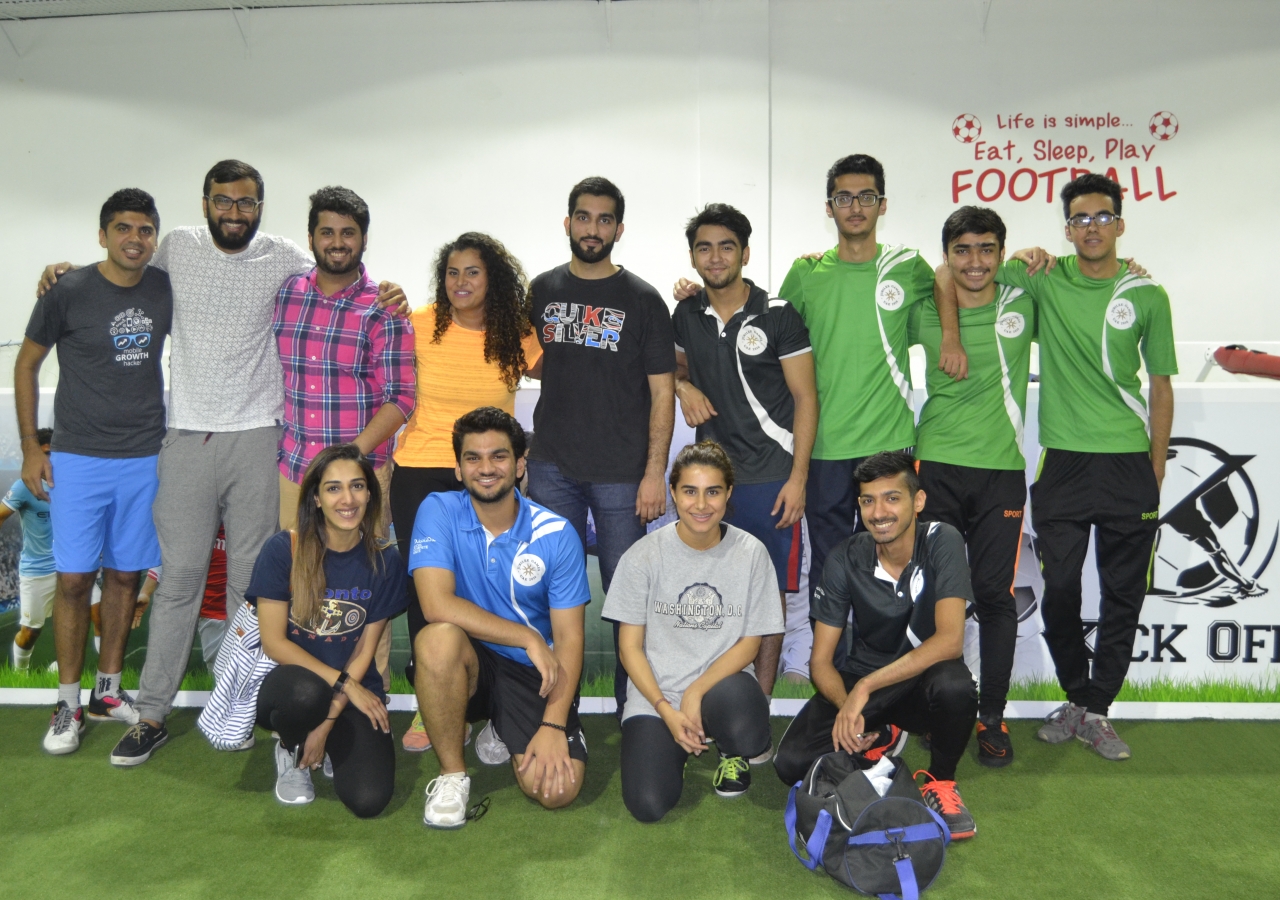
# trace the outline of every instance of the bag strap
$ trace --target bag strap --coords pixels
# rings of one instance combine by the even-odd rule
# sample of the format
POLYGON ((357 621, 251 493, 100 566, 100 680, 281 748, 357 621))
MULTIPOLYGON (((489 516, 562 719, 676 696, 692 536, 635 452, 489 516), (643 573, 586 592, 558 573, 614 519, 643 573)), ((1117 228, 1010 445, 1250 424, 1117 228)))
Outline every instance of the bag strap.
POLYGON ((790 790, 784 817, 784 822, 791 850, 798 860, 808 869, 812 871, 822 864, 823 851, 832 825, 832 818, 826 810, 820 810, 814 830, 805 844, 808 859, 801 856, 796 846, 797 830, 796 832, 797 817, 795 797, 803 782, 798 782, 790 790))
POLYGON ((919 891, 913 868, 909 857, 895 860, 894 866, 899 878, 901 890, 901 896, 890 893, 882 893, 878 895, 879 900, 919 900, 919 891))
POLYGON ((950 837, 945 826, 939 828, 937 823, 925 823, 901 828, 893 828, 862 833, 850 837, 847 842, 849 846, 861 846, 916 842, 936 839, 943 836, 950 837))

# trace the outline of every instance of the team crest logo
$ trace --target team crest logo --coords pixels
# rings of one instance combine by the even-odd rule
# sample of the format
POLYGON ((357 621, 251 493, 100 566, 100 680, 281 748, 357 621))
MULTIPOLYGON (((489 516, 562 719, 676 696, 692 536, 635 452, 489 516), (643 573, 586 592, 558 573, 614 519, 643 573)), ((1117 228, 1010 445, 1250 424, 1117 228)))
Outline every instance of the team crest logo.
POLYGON ((767 348, 767 338, 763 330, 752 325, 746 325, 741 328, 737 340, 737 346, 740 352, 753 356, 759 355, 767 348))
MULTIPOLYGON (((348 600, 329 596, 321 602, 315 627, 310 629, 304 624, 292 618, 292 608, 290 612, 293 623, 314 635, 324 637, 339 636, 353 632, 362 627, 366 619, 365 609, 359 605, 348 600)), ((342 591, 349 595, 351 591, 342 591)))
POLYGON ((1005 314, 997 320, 996 327, 999 334, 1004 337, 1010 339, 1016 338, 1022 334, 1025 328, 1025 318, 1022 314, 1014 312, 1005 314))
POLYGON ((512 572, 515 579, 524 586, 533 586, 541 580, 546 570, 545 563, 537 556, 530 554, 520 554, 513 560, 512 572))
POLYGON ((879 284, 876 291, 876 302, 883 310, 892 311, 899 309, 905 301, 905 291, 896 281, 886 280, 879 284))
POLYGON ((1176 498, 1159 516, 1150 594, 1178 603, 1224 607, 1268 592, 1257 582, 1273 558, 1280 535, 1280 525, 1271 525, 1264 529, 1256 489, 1245 468, 1253 455, 1233 455, 1205 441, 1192 438, 1173 438, 1170 442, 1166 477, 1162 492, 1163 499, 1176 498))
POLYGON ((1122 298, 1116 298, 1108 305, 1106 313, 1106 320, 1114 328, 1125 330, 1133 326, 1137 319, 1137 314, 1131 302, 1122 298))
POLYGON ((918 566, 912 574, 910 581, 910 590, 913 603, 917 601, 924 588, 924 572, 923 567, 918 566))

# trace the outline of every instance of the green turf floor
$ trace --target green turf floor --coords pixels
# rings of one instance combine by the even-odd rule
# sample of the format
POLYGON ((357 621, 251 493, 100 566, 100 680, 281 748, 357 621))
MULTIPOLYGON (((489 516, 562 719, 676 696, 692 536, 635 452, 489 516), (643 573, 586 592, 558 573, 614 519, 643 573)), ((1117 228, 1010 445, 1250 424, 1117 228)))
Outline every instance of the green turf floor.
MULTIPOLYGON (((172 741, 142 768, 115 770, 105 759, 124 727, 92 722, 78 754, 52 759, 38 749, 48 710, 4 707, 0 712, 0 840, 5 861, 0 878, 2 898, 369 898, 555 898, 559 900, 647 898, 793 898, 854 896, 825 877, 807 872, 789 855, 781 823, 786 791, 769 766, 757 769, 750 794, 733 802, 712 793, 710 759, 691 761, 682 802, 662 823, 641 826, 627 815, 620 798, 617 728, 612 717, 584 716, 591 759, 582 796, 570 809, 546 813, 521 796, 507 767, 480 767, 469 749, 474 800, 488 793, 493 803, 487 816, 456 833, 422 827, 423 789, 437 771, 434 755, 399 754, 395 797, 381 818, 361 822, 345 811, 324 778, 316 777, 318 800, 308 807, 286 808, 274 802, 271 742, 262 731, 253 751, 216 753, 194 729, 194 711, 180 710, 170 719, 172 741)), ((977 838, 954 846, 930 898, 1117 898, 1274 898, 1280 895, 1280 820, 1276 813, 1280 766, 1280 722, 1121 723, 1121 731, 1134 747, 1133 761, 1108 763, 1077 742, 1053 748, 1033 741, 1034 722, 1010 725, 1019 759, 1008 770, 983 770, 970 756, 961 765, 958 782, 980 828, 977 838)), ((925 764, 925 755, 912 740, 906 755, 913 767, 925 764)), ((407 713, 391 716, 397 736, 408 726, 407 713)), ((779 736, 786 720, 774 719, 779 736)))

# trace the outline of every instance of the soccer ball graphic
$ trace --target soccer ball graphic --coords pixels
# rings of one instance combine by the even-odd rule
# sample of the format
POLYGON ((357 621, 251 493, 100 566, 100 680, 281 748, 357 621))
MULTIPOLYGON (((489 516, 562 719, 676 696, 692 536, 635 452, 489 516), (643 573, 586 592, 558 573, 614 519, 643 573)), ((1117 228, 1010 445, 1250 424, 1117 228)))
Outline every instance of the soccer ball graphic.
POLYGON ((982 126, 980 120, 972 114, 962 114, 953 121, 952 132, 956 140, 962 143, 972 143, 982 134, 982 126))
POLYGON ((1175 115, 1168 111, 1161 111, 1152 116, 1149 123, 1149 131, 1156 140, 1167 141, 1175 137, 1179 130, 1179 122, 1175 115))

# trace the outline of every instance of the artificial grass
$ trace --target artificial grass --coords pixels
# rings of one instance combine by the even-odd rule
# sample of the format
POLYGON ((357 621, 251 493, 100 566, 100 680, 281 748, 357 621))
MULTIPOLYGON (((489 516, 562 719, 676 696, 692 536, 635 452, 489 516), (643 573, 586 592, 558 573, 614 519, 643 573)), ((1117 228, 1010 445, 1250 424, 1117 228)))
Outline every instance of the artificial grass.
MULTIPOLYGON (((171 742, 138 769, 114 770, 105 759, 123 727, 91 723, 79 753, 58 759, 41 754, 38 743, 49 718, 47 709, 10 708, 0 711, 0 758, 6 789, 0 797, 0 836, 11 864, 0 882, 0 899, 58 895, 100 898, 353 897, 607 898, 830 898, 854 896, 824 876, 805 871, 788 850, 781 822, 786 790, 768 766, 755 769, 752 790, 742 799, 724 802, 711 791, 711 759, 691 760, 680 805, 656 826, 635 823, 620 802, 617 726, 611 716, 584 716, 591 761, 581 797, 566 811, 545 812, 520 795, 508 767, 480 767, 469 749, 474 801, 487 793, 493 800, 488 815, 458 832, 430 831, 421 825, 423 789, 437 771, 434 755, 397 753, 397 792, 379 819, 358 821, 335 799, 331 784, 317 775, 317 801, 306 808, 286 808, 274 802, 271 742, 263 731, 251 752, 218 754, 193 728, 194 711, 180 710, 170 719, 171 742)), ((957 776, 980 830, 976 839, 955 844, 929 898, 1123 898, 1127 900, 1275 896, 1280 879, 1274 808, 1280 763, 1280 724, 1249 722, 1132 722, 1120 729, 1135 751, 1128 763, 1108 763, 1077 742, 1052 747, 1033 741, 1035 723, 1012 722, 1017 761, 1005 770, 987 770, 974 763, 972 746, 957 776)), ((914 740, 906 751, 913 768, 928 762, 914 740)), ((408 713, 391 716, 398 737, 409 724, 408 713)), ((775 719, 775 739, 786 724, 775 719)))

